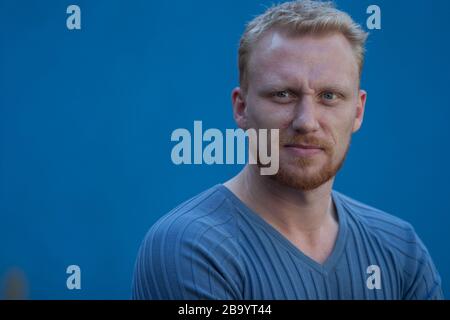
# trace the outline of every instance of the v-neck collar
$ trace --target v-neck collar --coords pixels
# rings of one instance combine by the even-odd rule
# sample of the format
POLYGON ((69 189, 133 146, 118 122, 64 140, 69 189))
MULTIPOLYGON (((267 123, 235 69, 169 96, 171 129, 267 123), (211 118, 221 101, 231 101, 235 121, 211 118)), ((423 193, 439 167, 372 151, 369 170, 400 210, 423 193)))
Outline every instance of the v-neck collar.
POLYGON ((275 238, 291 253, 315 270, 326 276, 334 268, 345 248, 345 244, 347 236, 347 219, 345 210, 342 206, 340 197, 333 189, 331 193, 332 199, 337 213, 338 221, 338 234, 333 248, 329 256, 322 264, 316 261, 305 254, 281 233, 259 215, 252 210, 244 203, 230 190, 222 184, 219 184, 215 186, 221 191, 226 194, 231 201, 236 205, 240 212, 257 223, 269 234, 275 238))

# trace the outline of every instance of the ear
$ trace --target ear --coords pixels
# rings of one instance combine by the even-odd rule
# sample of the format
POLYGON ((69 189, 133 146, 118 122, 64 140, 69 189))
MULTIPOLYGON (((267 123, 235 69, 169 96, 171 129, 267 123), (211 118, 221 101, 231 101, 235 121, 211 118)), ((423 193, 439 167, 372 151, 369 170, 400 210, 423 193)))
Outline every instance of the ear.
POLYGON ((367 97, 367 92, 363 90, 359 90, 358 97, 358 102, 357 109, 352 132, 355 132, 359 130, 362 124, 364 115, 366 99, 367 97))
POLYGON ((246 130, 248 128, 247 113, 246 107, 245 96, 243 90, 239 87, 237 87, 232 90, 232 96, 233 116, 239 128, 246 130))

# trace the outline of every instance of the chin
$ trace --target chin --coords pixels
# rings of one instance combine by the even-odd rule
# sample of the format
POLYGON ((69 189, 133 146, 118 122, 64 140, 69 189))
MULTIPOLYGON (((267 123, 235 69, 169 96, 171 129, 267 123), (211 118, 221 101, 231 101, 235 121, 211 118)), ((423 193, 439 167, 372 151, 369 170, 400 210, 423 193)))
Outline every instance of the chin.
POLYGON ((326 183, 335 176, 337 170, 330 165, 324 165, 320 166, 315 164, 305 165, 281 165, 277 174, 272 176, 272 179, 285 186, 300 190, 307 191, 315 189, 326 183))

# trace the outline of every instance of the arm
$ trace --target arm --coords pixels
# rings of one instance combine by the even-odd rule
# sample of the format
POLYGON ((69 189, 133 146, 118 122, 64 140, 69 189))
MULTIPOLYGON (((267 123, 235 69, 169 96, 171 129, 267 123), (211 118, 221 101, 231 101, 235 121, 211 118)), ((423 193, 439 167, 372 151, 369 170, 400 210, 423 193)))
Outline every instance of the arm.
POLYGON ((404 299, 423 300, 439 300, 444 299, 443 292, 441 286, 441 279, 429 254, 425 246, 418 236, 414 233, 416 242, 416 246, 414 254, 416 262, 413 268, 416 271, 410 276, 409 287, 406 292, 404 299))
POLYGON ((240 276, 242 275, 237 259, 238 255, 233 242, 233 238, 225 233, 209 229, 208 233, 202 230, 202 226, 176 227, 167 227, 169 228, 155 226, 149 232, 141 245, 136 262, 133 283, 132 299, 181 300, 214 299, 227 300, 231 299, 235 300, 242 299, 241 294, 240 276))

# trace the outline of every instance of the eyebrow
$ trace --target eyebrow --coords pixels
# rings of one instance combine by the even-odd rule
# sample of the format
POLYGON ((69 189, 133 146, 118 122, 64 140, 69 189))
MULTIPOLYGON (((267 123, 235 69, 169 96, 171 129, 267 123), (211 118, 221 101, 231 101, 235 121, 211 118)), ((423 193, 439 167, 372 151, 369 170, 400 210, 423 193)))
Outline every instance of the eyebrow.
POLYGON ((331 84, 329 85, 325 84, 323 85, 319 85, 318 88, 320 88, 320 91, 327 90, 340 92, 345 93, 350 93, 352 92, 351 88, 343 85, 331 84))
MULTIPOLYGON (((259 91, 265 93, 273 91, 277 91, 288 90, 297 93, 302 92, 302 89, 297 86, 288 84, 290 83, 283 84, 277 81, 273 83, 264 84, 259 91)), ((326 90, 339 92, 343 94, 350 94, 352 91, 350 87, 344 85, 334 84, 322 84, 315 86, 315 91, 318 92, 324 91, 326 90)))

